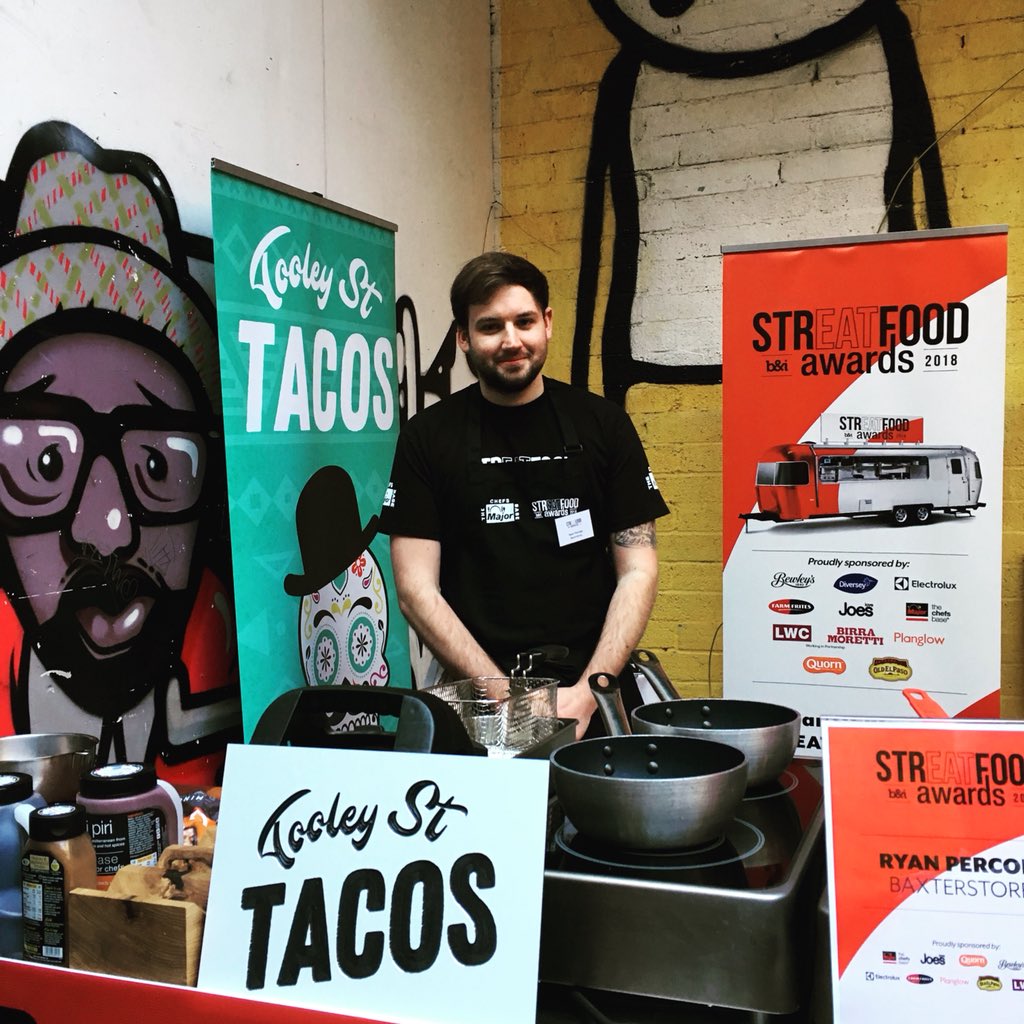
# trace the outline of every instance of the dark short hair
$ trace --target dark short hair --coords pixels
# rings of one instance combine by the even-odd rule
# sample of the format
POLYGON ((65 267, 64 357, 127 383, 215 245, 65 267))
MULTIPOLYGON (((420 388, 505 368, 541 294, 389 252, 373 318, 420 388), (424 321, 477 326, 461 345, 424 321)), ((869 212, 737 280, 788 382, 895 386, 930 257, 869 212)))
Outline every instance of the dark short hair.
POLYGON ((452 283, 450 297, 453 318, 463 331, 468 331, 468 310, 470 306, 486 303, 497 290, 503 287, 517 285, 524 287, 530 292, 542 311, 549 306, 549 288, 546 275, 533 264, 521 256, 509 253, 493 251, 484 253, 472 259, 463 266, 452 283))

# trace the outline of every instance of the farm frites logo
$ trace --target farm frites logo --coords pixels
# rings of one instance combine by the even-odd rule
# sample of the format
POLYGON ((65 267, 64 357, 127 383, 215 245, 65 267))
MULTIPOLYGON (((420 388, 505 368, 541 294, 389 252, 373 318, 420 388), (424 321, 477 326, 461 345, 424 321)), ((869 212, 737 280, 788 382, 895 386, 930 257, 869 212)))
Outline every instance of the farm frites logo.
POLYGON ((787 615, 803 615, 813 611, 814 605, 809 602, 802 600, 785 598, 771 601, 768 606, 770 610, 778 614, 787 615))
POLYGON ((889 656, 872 659, 868 671, 871 678, 882 681, 893 682, 902 682, 908 680, 913 674, 908 660, 889 656))

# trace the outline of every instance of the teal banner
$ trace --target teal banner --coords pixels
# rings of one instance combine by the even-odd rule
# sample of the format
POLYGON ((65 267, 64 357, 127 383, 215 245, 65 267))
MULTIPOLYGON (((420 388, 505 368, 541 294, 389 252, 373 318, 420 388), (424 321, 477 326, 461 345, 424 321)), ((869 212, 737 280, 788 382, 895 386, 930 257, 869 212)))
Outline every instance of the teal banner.
MULTIPOLYGON (((386 536, 376 534, 377 519, 399 428, 395 329, 394 226, 217 162, 212 173, 213 237, 230 522, 244 729, 248 739, 266 706, 278 695, 297 686, 338 684, 410 686, 408 629, 397 607, 386 536)), ((339 731, 371 724, 365 717, 338 713, 331 726, 339 731)))

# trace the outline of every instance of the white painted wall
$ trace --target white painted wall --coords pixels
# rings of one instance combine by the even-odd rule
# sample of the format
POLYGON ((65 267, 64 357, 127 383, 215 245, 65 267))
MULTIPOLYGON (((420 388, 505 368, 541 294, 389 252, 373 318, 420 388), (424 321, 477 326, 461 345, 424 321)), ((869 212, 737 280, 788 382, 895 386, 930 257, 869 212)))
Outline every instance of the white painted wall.
POLYGON ((53 119, 69 121, 107 147, 145 152, 163 169, 177 198, 184 229, 204 234, 210 233, 209 162, 216 157, 397 223, 397 292, 411 295, 418 309, 426 367, 448 327, 447 288, 459 265, 482 249, 491 197, 490 5, 484 0, 124 0, 116 5, 83 0, 0 0, 0 94, 0 178, 22 133, 36 122, 53 119))

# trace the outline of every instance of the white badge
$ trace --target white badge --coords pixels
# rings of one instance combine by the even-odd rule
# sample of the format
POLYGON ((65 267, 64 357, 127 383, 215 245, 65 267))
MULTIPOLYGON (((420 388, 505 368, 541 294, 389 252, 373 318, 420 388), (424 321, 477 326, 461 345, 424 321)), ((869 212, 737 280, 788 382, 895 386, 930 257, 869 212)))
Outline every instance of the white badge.
POLYGON ((583 510, 582 512, 557 518, 555 522, 560 547, 594 537, 593 526, 589 510, 583 510))

